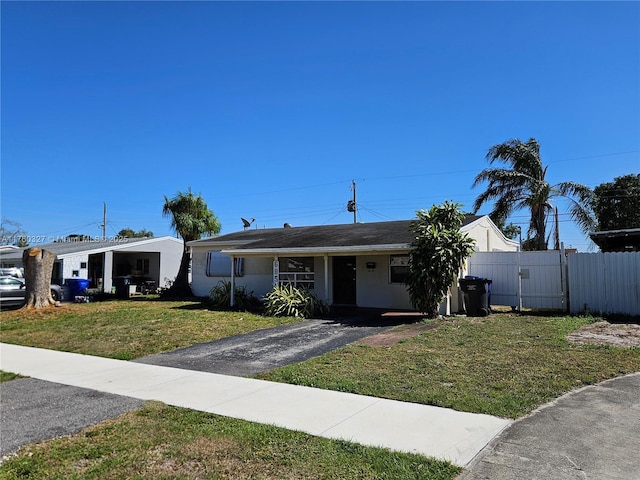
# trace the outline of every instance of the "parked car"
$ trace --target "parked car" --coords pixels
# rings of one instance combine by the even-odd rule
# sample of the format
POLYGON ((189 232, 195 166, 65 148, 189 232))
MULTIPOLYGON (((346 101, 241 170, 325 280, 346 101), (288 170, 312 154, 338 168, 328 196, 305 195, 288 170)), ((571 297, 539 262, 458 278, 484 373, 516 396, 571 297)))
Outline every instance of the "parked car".
MULTIPOLYGON (((4 275, 6 276, 0 276, 0 307, 4 308, 12 306, 17 307, 22 306, 25 302, 25 295, 26 291, 24 279, 4 275)), ((51 285, 51 292, 52 298, 56 301, 61 301, 63 298, 63 292, 61 287, 57 285, 51 285)))
POLYGON ((1 268, 0 269, 0 276, 10 276, 18 278, 24 278, 23 271, 21 268, 13 267, 3 267, 1 268))

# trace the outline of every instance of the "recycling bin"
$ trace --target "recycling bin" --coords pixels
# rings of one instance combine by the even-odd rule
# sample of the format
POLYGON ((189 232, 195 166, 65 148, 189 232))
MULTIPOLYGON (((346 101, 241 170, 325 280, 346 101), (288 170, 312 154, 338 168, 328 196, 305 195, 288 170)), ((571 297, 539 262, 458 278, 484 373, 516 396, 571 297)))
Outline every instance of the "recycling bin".
POLYGON ((81 296, 85 294, 88 287, 89 287, 90 281, 87 279, 77 278, 69 278, 65 280, 69 288, 70 297, 71 301, 74 301, 76 296, 81 296))

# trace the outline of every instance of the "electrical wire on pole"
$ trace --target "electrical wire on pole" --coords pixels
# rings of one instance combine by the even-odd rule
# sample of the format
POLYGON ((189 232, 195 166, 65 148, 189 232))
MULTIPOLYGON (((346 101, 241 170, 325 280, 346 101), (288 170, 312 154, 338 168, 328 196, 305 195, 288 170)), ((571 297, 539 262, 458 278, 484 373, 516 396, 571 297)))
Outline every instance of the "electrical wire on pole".
POLYGON ((356 184, 355 180, 352 180, 352 184, 353 198, 347 202, 347 211, 352 212, 353 212, 353 224, 357 223, 357 215, 356 194, 356 184))

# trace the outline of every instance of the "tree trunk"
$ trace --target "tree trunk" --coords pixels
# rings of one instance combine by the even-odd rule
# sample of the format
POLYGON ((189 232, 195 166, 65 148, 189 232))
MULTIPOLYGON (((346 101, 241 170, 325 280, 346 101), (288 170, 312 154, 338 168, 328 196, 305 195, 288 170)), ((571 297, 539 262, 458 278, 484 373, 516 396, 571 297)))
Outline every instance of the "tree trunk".
POLYGON ((35 247, 27 248, 23 253, 23 263, 25 278, 25 304, 23 308, 34 309, 47 307, 56 304, 51 295, 51 278, 55 256, 52 252, 35 247))
POLYGON ((191 259, 190 254, 185 242, 183 253, 179 270, 174 282, 168 290, 168 296, 179 298, 191 298, 193 295, 188 279, 189 264, 191 259))

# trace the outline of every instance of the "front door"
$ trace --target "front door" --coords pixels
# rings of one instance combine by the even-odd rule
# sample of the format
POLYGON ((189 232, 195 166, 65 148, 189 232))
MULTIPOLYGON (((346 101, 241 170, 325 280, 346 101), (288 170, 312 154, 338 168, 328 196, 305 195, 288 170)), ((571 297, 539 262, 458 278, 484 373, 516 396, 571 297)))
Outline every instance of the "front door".
POLYGON ((356 256, 339 256, 333 258, 333 304, 338 305, 356 305, 356 256))

